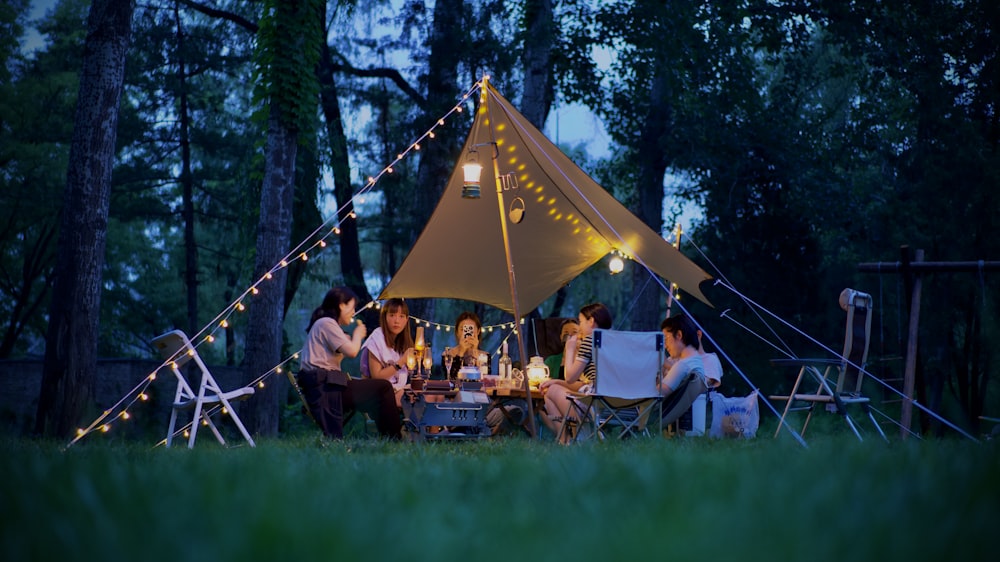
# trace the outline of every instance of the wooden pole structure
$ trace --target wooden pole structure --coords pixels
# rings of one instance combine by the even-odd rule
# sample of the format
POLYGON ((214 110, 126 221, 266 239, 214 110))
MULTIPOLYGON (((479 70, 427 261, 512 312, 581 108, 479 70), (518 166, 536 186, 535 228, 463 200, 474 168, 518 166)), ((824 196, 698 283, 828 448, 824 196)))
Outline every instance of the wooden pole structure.
MULTIPOLYGON (((535 423, 534 407, 525 361, 527 357, 526 346, 524 336, 524 326, 519 304, 516 277, 512 259, 507 222, 507 215, 503 197, 503 188, 501 182, 498 161, 498 151, 491 125, 491 140, 492 160, 502 237, 508 274, 508 278, 511 294, 512 306, 519 352, 524 370, 522 386, 526 399, 526 413, 529 432, 532 437, 538 437, 538 432, 535 423)), ((488 112, 489 108, 487 101, 489 87, 488 82, 488 76, 483 76, 480 92, 480 106, 488 112)))
POLYGON ((945 272, 971 272, 1000 271, 1000 261, 923 262, 924 251, 919 249, 915 251, 915 259, 911 262, 909 258, 909 246, 901 246, 901 261, 891 262, 862 263, 858 265, 858 272, 875 273, 895 273, 903 275, 910 304, 908 331, 903 390, 905 397, 903 401, 900 421, 902 438, 906 440, 912 420, 913 398, 915 387, 919 320, 922 274, 945 272))
MULTIPOLYGON (((905 365, 903 390, 905 397, 902 403, 901 420, 901 436, 904 441, 908 437, 912 419, 912 401, 913 397, 917 354, 919 320, 922 280, 920 275, 916 275, 913 282, 913 288, 911 296, 905 365)), ((916 249, 914 261, 910 266, 923 262, 924 250, 916 249)))

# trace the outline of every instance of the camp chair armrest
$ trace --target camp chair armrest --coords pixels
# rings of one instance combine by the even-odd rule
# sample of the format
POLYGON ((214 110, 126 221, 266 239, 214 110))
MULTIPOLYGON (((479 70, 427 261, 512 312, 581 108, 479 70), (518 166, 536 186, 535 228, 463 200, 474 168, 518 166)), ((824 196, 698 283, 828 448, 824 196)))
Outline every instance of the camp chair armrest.
MULTIPOLYGON (((254 389, 250 387, 244 387, 232 391, 226 392, 221 395, 213 395, 207 396, 202 400, 202 404, 212 404, 221 402, 223 397, 230 402, 247 399, 255 393, 254 389)), ((197 401, 196 397, 175 402, 173 406, 178 409, 186 409, 194 407, 197 401)))

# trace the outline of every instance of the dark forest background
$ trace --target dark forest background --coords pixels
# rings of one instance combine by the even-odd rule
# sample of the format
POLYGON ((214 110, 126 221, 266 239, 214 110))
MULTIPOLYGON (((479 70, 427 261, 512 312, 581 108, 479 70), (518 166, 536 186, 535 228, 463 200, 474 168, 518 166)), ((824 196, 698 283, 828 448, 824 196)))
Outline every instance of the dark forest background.
MULTIPOLYGON (((709 273, 813 337, 839 351, 845 328, 836 297, 845 286, 871 293, 875 301, 870 371, 890 381, 902 376, 913 277, 858 271, 861 263, 896 262, 922 248, 928 261, 991 261, 1000 255, 994 222, 1000 210, 1000 37, 1000 5, 992 0, 889 2, 871 0, 697 1, 458 0, 377 2, 158 0, 131 2, 63 0, 32 22, 28 0, 9 0, 0 11, 0 358, 40 357, 46 362, 36 432, 64 436, 82 422, 92 396, 96 357, 154 357, 150 339, 175 327, 194 335, 226 318, 215 345, 199 350, 215 364, 243 365, 249 382, 300 346, 308 315, 331 285, 350 285, 366 304, 389 280, 426 222, 456 161, 472 112, 452 117, 422 149, 409 155, 360 199, 352 196, 445 114, 483 74, 540 129, 558 104, 581 103, 603 119, 612 142, 608 158, 595 159, 575 145, 563 149, 649 225, 669 239, 683 206, 700 208, 697 220, 684 226, 681 249, 709 273), (294 246, 331 218, 339 230, 321 255, 280 268, 258 299, 242 297, 294 246), (22 47, 28 27, 37 27, 45 43, 31 52, 22 47)), ((991 376, 998 338, 996 272, 983 270, 923 275, 917 379, 921 399, 964 426, 978 428, 978 416, 1000 414, 991 376)), ((822 351, 773 319, 753 312, 731 289, 705 287, 714 309, 690 302, 691 310, 747 376, 766 393, 787 383, 767 362, 785 348, 800 356, 822 356, 822 351)), ((601 262, 543 304, 533 316, 574 316, 581 305, 598 299, 611 305, 619 329, 655 330, 666 313, 666 294, 633 266, 613 278, 601 262)), ((470 303, 416 302, 414 315, 447 325, 463 307, 475 307, 488 325, 509 321, 500 312, 470 303)), ((254 400, 250 422, 257 433, 274 434, 283 397, 267 390, 254 400)), ((734 373, 723 390, 732 395, 750 390, 734 373)))

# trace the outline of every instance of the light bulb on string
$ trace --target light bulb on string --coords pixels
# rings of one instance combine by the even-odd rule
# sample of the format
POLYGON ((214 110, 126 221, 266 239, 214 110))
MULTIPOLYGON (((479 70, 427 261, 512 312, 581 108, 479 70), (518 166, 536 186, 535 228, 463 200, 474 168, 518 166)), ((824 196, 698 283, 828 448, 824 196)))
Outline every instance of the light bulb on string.
POLYGON ((615 275, 622 272, 624 269, 624 262, 622 258, 617 253, 614 254, 609 263, 609 268, 612 275, 615 275))

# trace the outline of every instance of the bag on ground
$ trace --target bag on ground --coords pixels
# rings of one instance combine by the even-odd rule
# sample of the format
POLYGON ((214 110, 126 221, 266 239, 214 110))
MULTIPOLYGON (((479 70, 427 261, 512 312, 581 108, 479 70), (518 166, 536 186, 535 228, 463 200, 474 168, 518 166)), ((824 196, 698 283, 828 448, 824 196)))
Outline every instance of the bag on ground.
POLYGON ((755 437, 759 424, 758 392, 754 391, 745 397, 726 397, 716 392, 712 392, 710 396, 712 404, 712 421, 709 436, 715 438, 743 438, 747 439, 755 437))

